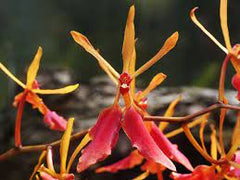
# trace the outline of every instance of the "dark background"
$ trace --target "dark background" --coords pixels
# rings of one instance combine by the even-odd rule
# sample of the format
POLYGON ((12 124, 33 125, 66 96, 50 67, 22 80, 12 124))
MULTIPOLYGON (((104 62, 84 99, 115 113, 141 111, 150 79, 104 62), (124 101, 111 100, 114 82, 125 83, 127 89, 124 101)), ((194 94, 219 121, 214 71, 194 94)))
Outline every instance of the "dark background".
MULTIPOLYGON (((74 72, 76 79, 81 82, 88 82, 89 78, 97 74, 104 74, 97 66, 93 57, 87 53, 74 42, 69 34, 70 30, 76 30, 81 32, 87 36, 96 48, 100 49, 101 53, 116 69, 120 70, 122 65, 121 58, 121 50, 123 38, 123 34, 128 10, 133 1, 121 0, 116 1, 104 0, 99 1, 67 0, 36 0, 32 1, 26 0, 11 0, 5 1, 1 0, 0 11, 0 61, 7 65, 20 79, 25 79, 25 73, 26 69, 36 52, 38 46, 42 46, 44 51, 42 60, 41 69, 48 67, 55 68, 67 68, 74 72)), ((210 1, 172 0, 139 0, 135 2, 136 6, 136 19, 135 19, 137 43, 137 65, 139 66, 148 60, 156 53, 163 43, 173 32, 178 31, 181 36, 175 49, 170 53, 160 62, 149 71, 144 74, 138 84, 143 84, 156 73, 160 71, 168 75, 167 79, 164 83, 165 86, 178 86, 183 85, 206 86, 217 87, 220 65, 224 57, 224 53, 203 34, 191 21, 189 17, 190 10, 196 6, 200 6, 197 15, 201 21, 207 28, 219 41, 223 42, 219 20, 219 0, 210 1)), ((237 43, 240 38, 238 16, 240 1, 229 1, 229 16, 230 32, 232 44, 237 43)), ((12 82, 3 75, 0 75, 0 102, 3 107, 6 103, 6 97, 9 97, 8 102, 12 100, 11 92, 14 88, 12 82)))

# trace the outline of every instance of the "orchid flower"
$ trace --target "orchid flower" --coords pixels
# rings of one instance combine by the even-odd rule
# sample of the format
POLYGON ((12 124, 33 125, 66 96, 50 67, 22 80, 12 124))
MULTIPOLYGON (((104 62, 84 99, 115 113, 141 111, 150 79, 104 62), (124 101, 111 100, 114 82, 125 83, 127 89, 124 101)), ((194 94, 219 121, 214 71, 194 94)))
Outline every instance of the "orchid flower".
POLYGON ((30 179, 31 180, 34 176, 34 174, 37 179, 38 175, 38 174, 35 174, 38 172, 40 177, 44 180, 74 180, 74 174, 70 173, 69 172, 66 168, 68 167, 66 165, 68 153, 71 135, 74 119, 72 118, 70 118, 67 123, 67 127, 62 137, 60 147, 60 160, 61 158, 60 165, 60 173, 56 173, 55 169, 54 169, 52 153, 52 148, 50 147, 48 147, 47 152, 45 150, 40 156, 38 164, 35 166, 34 171, 30 179), (44 164, 42 164, 42 163, 45 156, 46 156, 47 166, 46 168, 44 164))
POLYGON ((233 180, 235 179, 239 179, 240 160, 240 154, 237 150, 240 144, 239 136, 240 130, 240 112, 238 114, 234 130, 233 131, 231 146, 227 154, 223 157, 219 143, 217 139, 217 133, 214 126, 212 124, 210 125, 212 132, 210 136, 211 141, 210 154, 208 154, 207 150, 204 143, 203 134, 206 122, 201 125, 199 133, 200 133, 201 147, 197 142, 191 133, 189 129, 185 126, 183 126, 184 131, 190 141, 194 146, 212 165, 209 166, 205 165, 199 165, 194 169, 192 173, 187 174, 183 174, 172 172, 171 177, 176 180, 199 180, 204 179, 208 180, 229 179, 233 180), (217 160, 220 153, 221 157, 222 155, 221 159, 217 160))
POLYGON ((228 60, 230 59, 233 66, 236 72, 232 79, 232 84, 234 88, 238 91, 237 99, 240 101, 240 44, 237 44, 232 47, 231 45, 228 27, 228 25, 227 18, 228 20, 227 11, 227 6, 228 0, 220 0, 220 15, 221 27, 226 47, 225 47, 209 32, 207 30, 198 20, 195 15, 195 11, 199 8, 197 7, 193 8, 190 14, 190 16, 193 22, 211 39, 223 52, 227 54, 222 69, 222 78, 220 78, 220 86, 223 86, 220 88, 219 97, 220 101, 223 101, 224 95, 223 97, 224 92, 223 83, 224 85, 225 72, 228 60))
MULTIPOLYGON (((191 164, 187 158, 177 149, 177 146, 172 144, 159 129, 161 127, 162 129, 163 125, 166 127, 168 126, 164 123, 162 124, 161 122, 158 128, 154 123, 150 122, 145 122, 146 127, 147 126, 151 136, 152 136, 154 140, 167 157, 175 161, 180 163, 184 166, 189 170, 192 172, 193 168, 191 164)), ((99 168, 95 171, 98 173, 105 172, 110 172, 114 173, 120 170, 130 169, 142 163, 144 159, 144 157, 139 154, 137 150, 133 150, 130 154, 130 155, 119 161, 113 164, 99 168)), ((149 160, 148 160, 141 166, 141 170, 145 172, 133 180, 144 179, 149 175, 152 174, 157 174, 159 180, 163 179, 162 178, 162 172, 167 169, 166 168, 160 164, 149 160)), ((165 114, 168 117, 173 115, 175 106, 179 101, 181 97, 180 95, 179 97, 172 102, 169 106, 165 114)), ((156 81, 156 77, 152 79, 156 81)), ((142 93, 138 93, 137 92, 138 96, 142 93)))
POLYGON ((24 91, 15 96, 15 99, 13 105, 18 108, 16 120, 15 131, 15 144, 17 147, 21 146, 21 137, 20 133, 21 125, 21 121, 24 108, 25 102, 32 104, 33 108, 37 108, 38 109, 40 113, 44 115, 44 122, 48 125, 50 129, 64 131, 66 128, 67 121, 62 117, 57 114, 56 112, 52 111, 45 105, 43 101, 37 94, 64 94, 69 93, 73 91, 78 88, 78 84, 67 86, 63 88, 57 89, 40 89, 37 81, 36 78, 39 67, 40 61, 42 54, 42 49, 40 46, 31 64, 28 69, 27 73, 27 77, 26 84, 25 84, 18 79, 1 63, 0 64, 0 68, 3 72, 20 86, 24 89, 24 91))
POLYGON ((148 69, 166 54, 175 46, 178 39, 178 32, 175 33, 167 39, 163 46, 156 55, 136 71, 135 70, 136 53, 135 50, 135 37, 134 22, 135 10, 134 6, 131 6, 129 12, 125 30, 122 50, 123 66, 122 74, 120 74, 104 59, 85 36, 75 31, 71 31, 71 34, 74 40, 88 52, 96 58, 101 68, 104 70, 117 86, 117 92, 113 105, 103 110, 100 114, 97 122, 90 130, 84 139, 79 145, 73 156, 69 160, 73 161, 77 154, 87 142, 91 141, 82 151, 76 171, 80 172, 99 161, 105 159, 111 152, 117 141, 120 128, 122 127, 134 147, 137 148, 138 152, 147 159, 157 163, 161 164, 171 170, 175 171, 175 167, 171 160, 168 158, 158 146, 149 132, 143 121, 144 113, 135 101, 135 78, 148 69), (121 94, 125 103, 125 107, 121 108, 119 105, 119 100, 121 94))

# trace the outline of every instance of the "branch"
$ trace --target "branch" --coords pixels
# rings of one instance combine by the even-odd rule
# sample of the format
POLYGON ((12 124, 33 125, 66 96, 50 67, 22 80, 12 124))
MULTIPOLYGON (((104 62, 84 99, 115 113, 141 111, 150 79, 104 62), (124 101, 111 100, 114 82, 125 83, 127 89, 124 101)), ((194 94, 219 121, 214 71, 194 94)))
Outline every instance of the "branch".
POLYGON ((239 106, 235 106, 226 104, 219 102, 220 103, 216 103, 202 110, 192 114, 186 116, 180 117, 173 117, 155 116, 144 116, 144 121, 151 121, 162 122, 179 123, 183 123, 195 118, 202 115, 213 111, 217 109, 223 109, 221 108, 228 109, 236 110, 240 111, 240 107, 239 106))
MULTIPOLYGON (((61 139, 56 141, 55 141, 51 143, 39 145, 27 146, 16 147, 11 149, 0 155, 0 161, 6 160, 13 156, 17 156, 16 155, 25 153, 41 151, 46 150, 48 146, 50 146, 55 147, 60 145, 61 141, 61 139)), ((71 141, 73 141, 82 138, 87 134, 88 130, 84 130, 84 131, 77 133, 73 134, 71 137, 71 141)))

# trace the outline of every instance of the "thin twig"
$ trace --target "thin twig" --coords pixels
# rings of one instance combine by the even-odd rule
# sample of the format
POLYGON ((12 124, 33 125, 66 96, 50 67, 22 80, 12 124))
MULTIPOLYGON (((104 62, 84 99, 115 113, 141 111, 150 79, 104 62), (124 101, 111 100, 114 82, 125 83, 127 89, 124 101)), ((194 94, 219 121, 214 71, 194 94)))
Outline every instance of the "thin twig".
MULTIPOLYGON (((13 156, 17 156, 16 155, 25 153, 41 151, 46 150, 48 146, 53 146, 51 147, 59 146, 61 142, 61 140, 58 140, 51 143, 45 144, 40 145, 26 146, 17 147, 10 149, 4 153, 0 155, 0 161, 6 160, 13 156)), ((71 141, 73 141, 82 138, 87 134, 88 130, 84 130, 84 131, 76 133, 71 136, 71 141)))
POLYGON ((166 122, 175 123, 183 123, 195 118, 202 115, 213 111, 217 109, 223 109, 221 108, 236 110, 240 111, 240 107, 239 106, 235 106, 221 103, 221 102, 217 103, 216 103, 202 110, 192 114, 186 116, 180 117, 173 117, 155 116, 145 116, 144 119, 146 121, 166 122))

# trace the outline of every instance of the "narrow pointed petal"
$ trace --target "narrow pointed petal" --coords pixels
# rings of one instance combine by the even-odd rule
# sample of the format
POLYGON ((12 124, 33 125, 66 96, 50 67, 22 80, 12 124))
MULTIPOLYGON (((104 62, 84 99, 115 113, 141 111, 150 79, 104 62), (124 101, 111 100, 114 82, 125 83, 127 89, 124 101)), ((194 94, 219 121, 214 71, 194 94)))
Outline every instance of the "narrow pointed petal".
POLYGON ((34 81, 36 78, 40 63, 40 62, 42 55, 42 49, 43 48, 39 47, 37 52, 31 64, 28 69, 27 76, 27 81, 26 85, 30 90, 32 87, 32 85, 34 81))
POLYGON ((68 153, 70 141, 72 130, 73 125, 74 121, 74 118, 70 118, 67 123, 67 127, 63 135, 60 146, 60 150, 61 164, 61 171, 60 169, 61 174, 64 173, 66 173, 66 164, 68 153))
MULTIPOLYGON (((171 102, 166 111, 164 114, 165 117, 169 117, 173 116, 174 112, 175 112, 175 108, 176 106, 182 98, 180 94, 178 97, 171 102)), ((167 122, 160 122, 159 124, 159 128, 162 132, 163 131, 168 127, 169 123, 167 122)))
POLYGON ((67 126, 67 122, 63 117, 58 115, 55 111, 51 111, 49 110, 45 113, 44 118, 44 122, 48 125, 50 129, 54 130, 63 131, 65 130, 67 126))
POLYGON ((167 168, 165 167, 160 164, 158 164, 152 161, 147 161, 141 166, 141 170, 143 171, 147 171, 151 173, 152 174, 156 174, 160 171, 163 171, 167 168))
POLYGON ((104 59, 92 45, 88 39, 87 38, 87 37, 80 33, 75 31, 72 31, 70 32, 75 42, 77 43, 85 49, 85 50, 96 58, 100 65, 107 74, 109 74, 109 72, 117 79, 118 79, 120 75, 116 71, 108 62, 104 59))
POLYGON ((44 180, 57 180, 59 179, 55 178, 48 174, 44 172, 40 172, 41 179, 44 180))
POLYGON ((149 175, 149 172, 145 171, 147 172, 145 172, 141 174, 132 180, 142 180, 146 179, 149 175))
POLYGON ((130 7, 129 12, 125 29, 123 45, 122 49, 123 65, 123 72, 128 72, 129 68, 130 62, 132 59, 134 51, 135 41, 135 34, 134 23, 135 9, 134 5, 130 7))
POLYGON ((135 150, 131 152, 130 155, 119 161, 117 161, 117 162, 107 166, 101 167, 96 170, 97 173, 108 172, 114 173, 120 170, 123 170, 130 169, 142 163, 143 159, 143 157, 139 154, 137 150, 135 150))
POLYGON ((227 18, 228 20, 227 6, 228 0, 220 0, 220 18, 222 31, 224 38, 226 46, 228 50, 229 51, 230 51, 232 47, 230 42, 230 38, 229 34, 228 25, 227 18))
POLYGON ((198 20, 195 15, 195 11, 199 8, 197 7, 196 7, 192 9, 190 13, 190 16, 192 20, 204 33, 205 34, 218 46, 221 50, 227 54, 228 54, 228 51, 216 38, 209 32, 207 30, 198 20))
POLYGON ((134 77, 136 77, 144 72, 148 69, 163 57, 170 51, 174 48, 178 40, 178 32, 173 33, 168 39, 167 39, 162 47, 155 56, 146 63, 143 65, 135 72, 134 77))
MULTIPOLYGON (((43 98, 41 98, 36 94, 30 91, 27 93, 26 100, 27 102, 31 104, 33 109, 37 108, 41 114, 42 113, 44 116, 47 113, 48 109, 46 105, 44 103, 42 99, 43 98)), ((15 101, 17 100, 15 97, 15 101)))
POLYGON ((115 145, 118 139, 119 132, 121 125, 120 123, 122 116, 121 108, 117 105, 114 105, 114 106, 104 109, 100 114, 97 122, 90 131, 89 134, 92 139, 92 140, 88 146, 82 150, 82 154, 79 159, 79 162, 77 166, 77 171, 80 172, 84 171, 86 169, 90 166, 104 159, 109 155, 111 154, 111 150, 115 145))
POLYGON ((156 88, 158 86, 166 79, 167 75, 166 75, 163 73, 157 73, 159 74, 155 75, 151 81, 146 89, 137 96, 137 100, 139 101, 144 98, 146 97, 146 95, 156 88))
POLYGON ((217 144, 216 131, 214 127, 212 127, 212 132, 210 137, 211 141, 211 155, 213 158, 213 159, 217 160, 217 144))
POLYGON ((29 180, 32 180, 34 176, 37 172, 41 165, 43 161, 46 156, 47 153, 45 149, 41 154, 38 160, 37 166, 36 164, 33 171, 33 172, 29 180))
POLYGON ((142 155, 147 159, 163 165, 169 169, 175 171, 176 169, 174 165, 170 159, 161 151, 149 133, 143 122, 142 116, 132 107, 130 107, 130 108, 126 110, 125 116, 123 122, 123 128, 125 132, 131 141, 133 146, 137 148, 141 155, 142 155))
POLYGON ((171 173, 171 178, 175 180, 216 180, 218 179, 216 173, 215 175, 215 171, 214 167, 204 165, 201 165, 197 166, 191 174, 186 174, 174 173, 176 172, 171 173))
POLYGON ((69 160, 67 167, 67 172, 69 172, 73 162, 78 154, 82 149, 84 147, 91 141, 91 137, 90 139, 89 134, 88 132, 81 141, 77 147, 74 151, 69 160))
POLYGON ((158 128, 154 123, 152 123, 153 125, 151 130, 150 133, 154 140, 156 142, 159 147, 167 157, 172 159, 180 163, 184 166, 189 170, 192 171, 193 169, 192 165, 191 164, 187 158, 187 157, 182 154, 178 149, 176 145, 172 144, 158 128))
POLYGON ((0 65, 0 69, 9 77, 14 81, 20 86, 23 88, 26 88, 26 85, 23 83, 10 72, 1 62, 0 65))
POLYGON ((76 85, 70 85, 63 88, 55 89, 37 89, 31 90, 35 93, 42 94, 65 94, 75 91, 79 86, 79 84, 74 84, 76 85))

